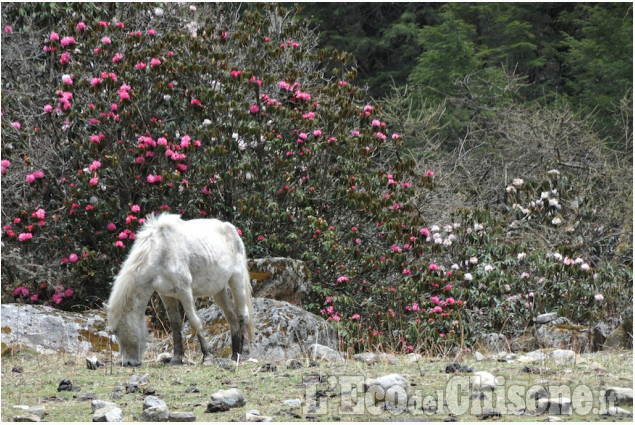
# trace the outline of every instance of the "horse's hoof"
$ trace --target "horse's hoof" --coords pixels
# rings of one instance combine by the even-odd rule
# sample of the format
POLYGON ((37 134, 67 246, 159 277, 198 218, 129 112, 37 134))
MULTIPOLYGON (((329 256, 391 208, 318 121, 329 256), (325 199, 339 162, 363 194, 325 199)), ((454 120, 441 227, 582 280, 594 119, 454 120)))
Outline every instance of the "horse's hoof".
POLYGON ((214 358, 211 356, 205 356, 203 359, 202 364, 205 365, 210 365, 214 364, 214 358))
POLYGON ((182 365, 183 363, 182 358, 180 357, 173 357, 170 361, 170 365, 182 365))

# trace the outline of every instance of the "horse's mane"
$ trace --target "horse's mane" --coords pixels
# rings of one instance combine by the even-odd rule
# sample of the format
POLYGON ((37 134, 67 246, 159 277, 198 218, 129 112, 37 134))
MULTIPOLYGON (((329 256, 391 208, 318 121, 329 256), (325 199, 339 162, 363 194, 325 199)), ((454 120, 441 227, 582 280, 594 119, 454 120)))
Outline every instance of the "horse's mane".
POLYGON ((132 291, 139 278, 136 274, 142 266, 147 264, 155 241, 154 235, 163 228, 177 226, 182 222, 179 215, 163 213, 157 216, 153 214, 147 217, 142 228, 136 235, 136 239, 128 256, 122 265, 121 269, 115 278, 110 296, 108 302, 108 327, 113 330, 117 328, 119 321, 123 315, 126 304, 133 294, 132 291))

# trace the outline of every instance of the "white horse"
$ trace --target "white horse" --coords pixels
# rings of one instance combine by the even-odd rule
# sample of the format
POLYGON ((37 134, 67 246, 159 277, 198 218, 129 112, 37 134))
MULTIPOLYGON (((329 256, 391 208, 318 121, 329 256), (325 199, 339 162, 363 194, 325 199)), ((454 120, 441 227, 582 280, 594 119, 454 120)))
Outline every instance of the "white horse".
POLYGON ((203 355, 203 362, 211 360, 212 356, 209 347, 202 334, 202 323, 196 312, 194 299, 211 296, 223 312, 230 325, 233 358, 247 355, 253 335, 253 320, 250 282, 244 246, 236 228, 229 223, 213 219, 181 220, 180 215, 163 214, 149 216, 139 232, 130 252, 115 280, 107 306, 109 327, 115 334, 119 343, 123 366, 140 366, 145 349, 147 330, 144 314, 151 294, 158 292, 166 308, 173 333, 174 353, 171 364, 181 364, 184 353, 181 332, 180 300, 191 328, 197 333, 203 355))

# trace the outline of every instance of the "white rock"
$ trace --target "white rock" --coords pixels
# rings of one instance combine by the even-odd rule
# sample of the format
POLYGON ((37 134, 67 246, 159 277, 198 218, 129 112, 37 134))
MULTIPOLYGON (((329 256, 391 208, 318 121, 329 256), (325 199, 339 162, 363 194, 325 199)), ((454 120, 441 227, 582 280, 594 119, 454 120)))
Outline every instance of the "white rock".
POLYGON ((359 353, 354 355, 353 358, 354 360, 371 365, 377 362, 379 359, 377 355, 373 353, 365 352, 367 353, 359 353))
POLYGON ((226 390, 220 390, 210 396, 213 401, 221 401, 231 407, 237 407, 245 405, 246 401, 245 397, 241 391, 235 388, 233 388, 226 390))
POLYGON ((481 361, 485 360, 485 356, 481 353, 477 351, 475 351, 474 354, 475 359, 480 362, 481 361))
POLYGON ((570 399, 566 397, 555 397, 551 398, 541 398, 537 400, 536 404, 536 408, 537 412, 542 413, 546 413, 554 415, 571 415, 571 410, 572 404, 570 399))
POLYGON ((107 406, 97 410, 93 413, 92 420, 94 422, 124 422, 122 411, 119 407, 107 406))
POLYGON ((157 405, 157 406, 146 408, 143 412, 140 419, 143 422, 164 422, 168 420, 169 416, 169 411, 166 405, 157 405))
POLYGON ((562 364, 568 364, 575 363, 576 355, 572 350, 567 350, 557 349, 550 353, 550 358, 557 363, 562 364))
POLYGON ((375 379, 367 379, 364 384, 364 390, 369 393, 374 394, 375 403, 383 401, 396 404, 402 404, 407 402, 407 398, 411 395, 411 389, 409 381, 401 375, 392 373, 375 379))
POLYGON ((306 348, 313 359, 318 360, 328 361, 334 363, 344 363, 345 360, 341 353, 329 347, 318 344, 313 344, 306 348))
POLYGON ((479 391, 494 390, 496 387, 496 379, 494 375, 488 372, 484 371, 478 371, 473 374, 470 378, 470 383, 474 391, 479 391))
POLYGON ((633 404, 633 388, 615 387, 610 387, 606 389, 605 398, 609 403, 612 402, 616 404, 633 404))
POLYGON ((539 351, 534 351, 527 353, 523 356, 533 360, 534 361, 542 361, 547 359, 547 355, 543 352, 538 350, 539 351))
POLYGON ((300 399, 290 399, 284 401, 284 405, 290 407, 294 408, 299 407, 302 405, 302 400, 300 399))
POLYGON ((411 364, 418 363, 419 361, 422 357, 420 354, 416 353, 410 353, 404 357, 404 360, 406 364, 411 364))
POLYGON ((143 401, 143 409, 145 410, 154 407, 162 406, 166 406, 166 403, 162 400, 155 396, 151 395, 146 397, 143 401))
POLYGON ((550 313, 546 313, 538 315, 534 320, 535 323, 548 323, 554 320, 559 316, 556 312, 552 312, 550 313))
POLYGON ((115 407, 113 408, 119 407, 114 403, 97 399, 95 399, 91 401, 91 412, 94 413, 98 410, 107 407, 111 408, 115 407))

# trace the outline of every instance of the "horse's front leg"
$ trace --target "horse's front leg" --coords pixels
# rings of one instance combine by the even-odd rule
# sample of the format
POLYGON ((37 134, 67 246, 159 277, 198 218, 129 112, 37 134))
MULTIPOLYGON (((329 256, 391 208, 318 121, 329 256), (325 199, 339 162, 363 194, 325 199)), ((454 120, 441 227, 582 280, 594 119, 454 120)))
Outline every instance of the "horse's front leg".
POLYGON ((191 292, 189 292, 182 295, 181 302, 192 329, 196 333, 200 343, 202 354, 203 352, 203 363, 211 362, 212 358, 211 351, 208 344, 203 335, 202 330, 202 323, 195 309, 195 302, 191 292))
POLYGON ((179 305, 179 301, 175 298, 164 296, 160 296, 163 302, 167 312, 173 336, 173 345, 174 355, 170 362, 173 365, 179 365, 183 363, 184 350, 181 331, 182 331, 182 326, 179 305))

